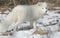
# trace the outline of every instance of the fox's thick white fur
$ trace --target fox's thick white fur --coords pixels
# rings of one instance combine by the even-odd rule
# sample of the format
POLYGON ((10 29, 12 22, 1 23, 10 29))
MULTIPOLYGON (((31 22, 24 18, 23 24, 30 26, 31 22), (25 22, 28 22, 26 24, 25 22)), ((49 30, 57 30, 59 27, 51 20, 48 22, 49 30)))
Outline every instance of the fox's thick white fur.
POLYGON ((37 19, 41 17, 45 14, 47 5, 46 5, 45 1, 43 4, 42 2, 40 3, 40 2, 35 5, 19 5, 14 8, 11 13, 9 13, 5 20, 0 24, 0 32, 5 32, 13 21, 17 22, 15 23, 15 27, 19 24, 26 20, 30 21, 31 25, 32 26, 33 26, 33 22, 37 20, 37 19))

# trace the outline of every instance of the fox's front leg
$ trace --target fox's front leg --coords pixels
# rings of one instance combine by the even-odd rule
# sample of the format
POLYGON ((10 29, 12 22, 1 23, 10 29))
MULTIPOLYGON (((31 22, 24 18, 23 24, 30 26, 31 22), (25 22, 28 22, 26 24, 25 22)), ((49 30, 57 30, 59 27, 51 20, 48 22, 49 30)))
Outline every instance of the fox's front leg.
POLYGON ((41 29, 37 28, 37 22, 35 20, 33 24, 35 31, 31 34, 40 34, 41 35, 47 34, 49 33, 45 32, 40 28, 41 29))
POLYGON ((33 25, 34 29, 37 29, 37 22, 35 21, 33 21, 33 25))
POLYGON ((22 17, 21 19, 19 18, 18 18, 16 23, 13 29, 14 32, 16 32, 16 30, 19 24, 21 24, 23 21, 22 17))
POLYGON ((17 17, 18 17, 15 25, 13 30, 14 30, 15 33, 16 29, 20 23, 21 24, 24 20, 26 15, 24 14, 20 15, 17 15, 17 17))

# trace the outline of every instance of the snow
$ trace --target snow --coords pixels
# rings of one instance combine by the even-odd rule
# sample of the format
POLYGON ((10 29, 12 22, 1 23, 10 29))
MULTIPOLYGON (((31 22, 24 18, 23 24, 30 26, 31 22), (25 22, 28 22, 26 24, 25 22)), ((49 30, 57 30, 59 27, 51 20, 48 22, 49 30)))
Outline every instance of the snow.
POLYGON ((59 20, 60 16, 60 14, 49 11, 47 13, 43 18, 40 18, 36 21, 38 22, 37 25, 38 28, 42 29, 42 30, 47 32, 47 30, 54 32, 54 31, 58 31, 58 29, 60 21, 59 22, 60 18, 59 20))
POLYGON ((7 15, 5 14, 0 14, 0 22, 2 22, 5 18, 7 15))
POLYGON ((3 12, 7 14, 11 11, 7 10, 5 11, 3 12))
POLYGON ((1 11, 0 13, 2 13, 1 11))
POLYGON ((30 29, 32 30, 23 31, 19 31, 14 33, 12 37, 13 38, 47 38, 47 35, 43 35, 37 34, 32 34, 34 30, 35 29, 30 29))
POLYGON ((0 38, 10 38, 10 36, 0 36, 0 38))
POLYGON ((59 9, 60 9, 60 7, 54 7, 52 8, 59 9))
POLYGON ((49 33, 49 38, 60 38, 60 32, 55 32, 50 34, 49 33))

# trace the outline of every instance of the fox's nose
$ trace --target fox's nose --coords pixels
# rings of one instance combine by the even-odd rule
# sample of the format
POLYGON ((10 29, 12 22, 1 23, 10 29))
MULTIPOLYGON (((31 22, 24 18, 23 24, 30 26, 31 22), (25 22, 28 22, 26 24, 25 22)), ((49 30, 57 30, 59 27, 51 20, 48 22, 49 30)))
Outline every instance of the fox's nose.
POLYGON ((47 9, 45 12, 47 13, 47 9))
POLYGON ((46 10, 44 15, 47 15, 47 10, 46 10))

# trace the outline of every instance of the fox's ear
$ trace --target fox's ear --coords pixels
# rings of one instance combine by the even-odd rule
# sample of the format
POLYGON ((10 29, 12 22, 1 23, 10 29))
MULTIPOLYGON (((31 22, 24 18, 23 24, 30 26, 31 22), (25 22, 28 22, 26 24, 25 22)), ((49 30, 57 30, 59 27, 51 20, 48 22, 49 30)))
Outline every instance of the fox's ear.
POLYGON ((48 4, 45 2, 39 2, 35 5, 41 6, 44 5, 44 6, 48 4))
POLYGON ((39 2, 35 5, 41 6, 41 4, 43 3, 39 2))

